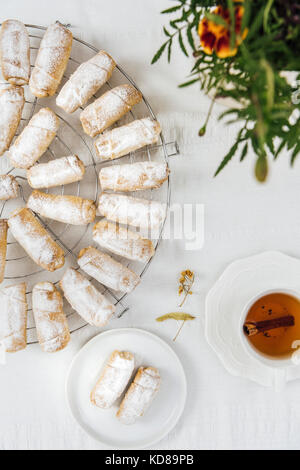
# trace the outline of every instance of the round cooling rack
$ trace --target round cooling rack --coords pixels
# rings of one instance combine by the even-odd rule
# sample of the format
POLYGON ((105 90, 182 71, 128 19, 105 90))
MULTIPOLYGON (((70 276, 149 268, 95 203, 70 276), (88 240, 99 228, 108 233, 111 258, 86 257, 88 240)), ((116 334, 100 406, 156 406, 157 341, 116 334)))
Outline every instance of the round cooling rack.
MULTIPOLYGON (((47 106, 54 110, 60 120, 60 127, 57 135, 39 162, 44 162, 67 155, 76 154, 84 163, 86 170, 83 181, 46 190, 54 194, 76 195, 96 201, 101 190, 98 175, 100 167, 115 164, 117 160, 102 163, 96 161, 93 140, 84 134, 79 119, 79 115, 83 108, 79 109, 70 115, 56 106, 56 96, 42 99, 37 99, 32 95, 27 85, 24 89, 25 95, 25 104, 21 122, 16 136, 20 134, 31 118, 41 107, 47 106)), ((13 283, 26 282, 27 288, 28 315, 27 338, 28 345, 37 343, 36 331, 31 308, 31 296, 32 288, 36 282, 47 280, 57 284, 68 266, 72 266, 78 269, 77 261, 77 255, 81 248, 91 245, 96 246, 93 242, 91 232, 91 224, 87 226, 74 226, 38 217, 40 221, 65 252, 65 264, 63 268, 51 273, 40 268, 29 258, 23 249, 8 232, 7 257, 3 287, 13 283)), ((0 161, 0 174, 11 174, 15 176, 19 184, 20 198, 1 202, 0 218, 8 218, 12 211, 25 204, 32 190, 27 181, 25 171, 11 167, 8 157, 4 156, 0 161)), ((166 143, 162 133, 158 144, 146 147, 121 158, 122 163, 129 163, 148 160, 168 162, 169 157, 179 153, 177 142, 166 143)), ((71 56, 61 84, 59 90, 75 70, 79 64, 91 58, 99 49, 79 39, 74 37, 71 56)), ((157 119, 149 103, 143 94, 143 101, 123 118, 117 122, 116 127, 145 116, 157 119)), ((109 89, 124 83, 130 83, 140 91, 135 83, 118 64, 110 80, 93 96, 92 101, 109 89)), ((169 207, 170 199, 170 177, 160 189, 142 191, 138 193, 138 197, 157 200, 169 207)), ((27 24, 30 40, 31 68, 33 68, 38 49, 46 27, 27 24)), ((117 306, 116 316, 120 317, 128 308, 124 303, 127 294, 120 294, 105 287, 91 279, 99 291, 105 294, 113 304, 117 306)), ((64 309, 67 316, 71 333, 84 327, 88 324, 65 302, 64 309)), ((145 263, 131 262, 118 256, 113 256, 142 277, 152 261, 145 263)), ((154 241, 155 251, 160 243, 166 217, 154 241)))

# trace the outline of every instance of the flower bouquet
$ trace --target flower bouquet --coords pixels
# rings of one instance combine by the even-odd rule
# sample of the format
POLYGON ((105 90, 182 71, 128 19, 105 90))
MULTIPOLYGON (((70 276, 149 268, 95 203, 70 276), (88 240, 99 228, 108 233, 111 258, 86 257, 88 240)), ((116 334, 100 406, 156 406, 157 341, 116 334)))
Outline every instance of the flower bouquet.
POLYGON ((267 178, 269 162, 277 157, 285 150, 293 164, 300 150, 300 3, 295 0, 246 0, 242 1, 226 0, 213 1, 207 0, 174 0, 172 6, 161 13, 172 15, 168 26, 163 28, 166 39, 153 58, 152 63, 157 62, 165 51, 169 62, 171 58, 173 45, 176 40, 185 56, 193 55, 195 62, 187 81, 178 86, 185 87, 198 83, 203 91, 213 98, 205 123, 199 129, 199 136, 204 136, 215 100, 221 98, 229 98, 233 104, 220 115, 219 119, 225 119, 227 123, 241 122, 241 126, 232 146, 216 170, 216 176, 234 156, 238 156, 241 162, 248 156, 248 149, 252 148, 256 156, 255 175, 258 181, 263 182, 267 178), (294 72, 294 80, 290 81, 288 72, 294 72))

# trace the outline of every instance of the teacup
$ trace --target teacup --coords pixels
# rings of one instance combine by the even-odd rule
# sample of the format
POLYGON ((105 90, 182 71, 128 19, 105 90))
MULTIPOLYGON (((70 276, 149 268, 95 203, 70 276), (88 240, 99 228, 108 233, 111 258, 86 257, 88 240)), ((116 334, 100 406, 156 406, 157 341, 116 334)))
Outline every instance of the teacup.
POLYGON ((300 333, 299 338, 295 338, 296 342, 291 344, 291 348, 295 350, 295 352, 291 351, 290 355, 282 357, 278 356, 272 356, 265 354, 254 346, 246 335, 243 328, 247 315, 251 308, 258 300, 267 295, 274 294, 282 294, 293 297, 295 299, 300 302, 300 290, 297 291, 280 287, 276 289, 265 290, 252 297, 245 305, 241 314, 239 328, 240 336, 243 346, 249 355, 266 365, 274 368, 275 367, 281 368, 291 367, 297 365, 297 353, 295 353, 300 345, 300 333), (299 344, 297 344, 297 340, 299 340, 299 344))

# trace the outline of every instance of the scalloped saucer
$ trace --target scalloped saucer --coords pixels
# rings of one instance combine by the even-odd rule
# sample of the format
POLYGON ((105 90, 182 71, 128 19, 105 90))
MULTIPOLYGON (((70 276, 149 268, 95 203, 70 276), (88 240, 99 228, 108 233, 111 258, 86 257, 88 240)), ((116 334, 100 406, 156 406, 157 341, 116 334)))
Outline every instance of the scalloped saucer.
POLYGON ((279 389, 285 386, 287 382, 300 378, 300 365, 295 365, 291 362, 276 360, 265 361, 252 354, 246 345, 241 330, 241 318, 246 307, 253 298, 268 291, 287 291, 292 292, 300 298, 300 260, 276 251, 270 251, 238 260, 229 265, 209 292, 206 298, 206 322, 205 331, 207 340, 222 362, 225 368, 233 375, 247 378, 264 386, 279 389))

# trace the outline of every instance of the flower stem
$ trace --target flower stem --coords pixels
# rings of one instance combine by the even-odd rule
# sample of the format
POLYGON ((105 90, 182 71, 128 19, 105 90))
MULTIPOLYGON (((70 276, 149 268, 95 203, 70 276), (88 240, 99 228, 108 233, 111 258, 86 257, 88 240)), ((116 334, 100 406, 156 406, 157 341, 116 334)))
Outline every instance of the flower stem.
POLYGON ((179 335, 185 323, 185 320, 184 320, 178 330, 174 338, 173 337, 173 342, 175 342, 179 335))
POLYGON ((201 129, 199 130, 198 134, 200 137, 204 135, 206 131, 206 128, 210 118, 213 108, 214 105, 216 100, 218 89, 217 89, 214 96, 211 101, 210 105, 206 118, 205 122, 201 129))

